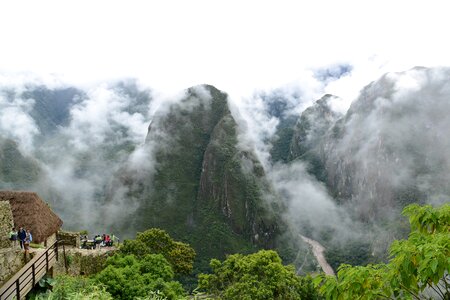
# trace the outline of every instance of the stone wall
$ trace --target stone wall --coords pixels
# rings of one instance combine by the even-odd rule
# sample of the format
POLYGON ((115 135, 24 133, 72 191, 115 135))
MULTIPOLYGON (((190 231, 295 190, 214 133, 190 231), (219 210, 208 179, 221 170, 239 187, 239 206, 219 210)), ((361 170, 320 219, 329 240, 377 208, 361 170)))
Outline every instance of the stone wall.
POLYGON ((4 248, 8 248, 11 247, 11 242, 9 239, 9 233, 14 225, 13 224, 13 217, 10 204, 8 201, 0 201, 0 249, 4 248))
MULTIPOLYGON (((67 274, 75 276, 78 275, 90 275, 95 274, 99 272, 105 268, 106 259, 114 254, 115 249, 88 250, 84 249, 72 248, 65 248, 65 255, 67 267, 67 274)), ((66 266, 65 266, 63 249, 64 248, 60 247, 58 253, 59 260, 54 267, 53 271, 55 275, 62 274, 66 274, 66 266)))
POLYGON ((49 247, 55 243, 57 239, 57 234, 55 233, 45 239, 44 245, 45 247, 49 247))
POLYGON ((1 286, 18 271, 25 265, 24 259, 24 252, 19 249, 15 249, 9 248, 7 249, 0 249, 0 286, 1 286))
POLYGON ((80 248, 80 234, 77 232, 71 232, 59 230, 57 234, 57 238, 60 242, 59 241, 59 245, 64 245, 80 248))

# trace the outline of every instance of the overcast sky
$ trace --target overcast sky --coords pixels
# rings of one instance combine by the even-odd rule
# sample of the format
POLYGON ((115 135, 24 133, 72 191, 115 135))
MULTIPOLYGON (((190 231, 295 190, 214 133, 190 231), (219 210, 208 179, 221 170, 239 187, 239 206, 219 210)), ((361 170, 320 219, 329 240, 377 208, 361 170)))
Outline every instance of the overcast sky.
POLYGON ((450 66, 450 53, 448 5, 443 1, 217 1, 210 0, 199 1, 57 1, 0 1, 0 73, 6 74, 31 71, 40 75, 54 74, 66 82, 86 83, 120 77, 135 77, 157 90, 168 92, 203 83, 212 84, 236 97, 248 96, 256 89, 267 89, 287 85, 310 85, 315 93, 331 92, 352 101, 361 87, 388 71, 402 71, 415 66, 450 66), (348 64, 353 68, 350 74, 327 85, 319 84, 310 78, 317 69, 337 64, 348 64))

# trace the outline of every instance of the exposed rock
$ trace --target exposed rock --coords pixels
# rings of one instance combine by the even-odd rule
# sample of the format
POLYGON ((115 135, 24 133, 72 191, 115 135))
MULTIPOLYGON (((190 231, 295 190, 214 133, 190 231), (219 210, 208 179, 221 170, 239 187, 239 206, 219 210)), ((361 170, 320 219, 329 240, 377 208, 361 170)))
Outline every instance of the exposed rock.
POLYGON ((14 249, 10 248, 6 248, 4 249, 0 249, 0 286, 1 286, 18 271, 23 267, 25 263, 24 258, 24 253, 18 248, 14 249))
POLYGON ((0 201, 0 249, 5 248, 9 248, 12 246, 12 242, 9 239, 9 233, 13 227, 14 225, 12 212, 10 204, 8 201, 0 201))
POLYGON ((59 261, 54 266, 54 275, 63 274, 68 274, 73 276, 86 275, 86 276, 96 274, 105 268, 106 259, 114 254, 116 250, 115 248, 106 247, 101 249, 91 250, 68 247, 65 247, 65 256, 62 246, 58 250, 59 261))

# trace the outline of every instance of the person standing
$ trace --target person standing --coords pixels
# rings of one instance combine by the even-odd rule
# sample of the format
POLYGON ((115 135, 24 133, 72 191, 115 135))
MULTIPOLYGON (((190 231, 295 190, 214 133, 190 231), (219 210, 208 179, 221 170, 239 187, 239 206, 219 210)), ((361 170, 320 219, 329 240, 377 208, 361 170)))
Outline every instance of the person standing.
POLYGON ((12 242, 13 249, 14 248, 18 247, 17 246, 18 233, 15 228, 16 227, 13 227, 9 234, 9 238, 12 242))
POLYGON ((26 233, 26 237, 24 243, 25 251, 28 251, 29 250, 29 246, 32 241, 32 235, 30 231, 31 230, 27 230, 26 233))
POLYGON ((26 237, 26 232, 24 228, 22 227, 20 227, 18 235, 20 246, 21 249, 24 249, 24 244, 26 237))

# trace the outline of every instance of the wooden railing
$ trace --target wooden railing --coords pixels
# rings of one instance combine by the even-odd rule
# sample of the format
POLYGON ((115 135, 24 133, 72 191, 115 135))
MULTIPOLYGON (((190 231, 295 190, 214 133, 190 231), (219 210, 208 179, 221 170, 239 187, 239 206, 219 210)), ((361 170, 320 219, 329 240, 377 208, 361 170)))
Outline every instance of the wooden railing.
POLYGON ((24 299, 27 294, 52 267, 58 259, 58 241, 57 241, 49 247, 43 252, 37 255, 21 269, 6 283, 0 288, 0 300, 4 300, 17 299, 17 300, 24 299))

